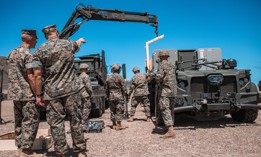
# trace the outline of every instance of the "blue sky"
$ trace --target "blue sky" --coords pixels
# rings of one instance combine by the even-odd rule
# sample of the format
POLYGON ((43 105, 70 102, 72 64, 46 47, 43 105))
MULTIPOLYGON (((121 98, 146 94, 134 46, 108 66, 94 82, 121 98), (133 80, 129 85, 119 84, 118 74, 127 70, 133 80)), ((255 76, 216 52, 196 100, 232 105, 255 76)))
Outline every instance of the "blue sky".
MULTIPOLYGON (((42 1, 38 0, 0 0, 0 17, 1 23, 0 28, 1 32, 0 37, 0 56, 7 56, 10 51, 19 45, 21 41, 20 37, 21 29, 36 29, 39 37, 37 47, 45 41, 41 29, 47 25, 53 24, 57 24, 58 29, 61 30, 74 10, 78 2, 98 8, 113 9, 140 12, 148 12, 158 16, 159 24, 159 35, 166 35, 163 39, 150 45, 150 57, 154 50, 161 49, 187 49, 210 48, 221 48, 223 58, 227 59, 232 58, 236 59, 238 63, 238 69, 251 69, 252 79, 256 84, 261 78, 261 8, 261 0, 159 0, 77 0, 46 0, 42 1)), ((127 77, 128 81, 133 75, 131 69, 135 66, 139 66, 144 73, 145 49, 144 50, 145 42, 155 37, 154 28, 147 24, 97 21, 89 21, 81 26, 80 30, 69 39, 75 40, 81 37, 85 38, 87 42, 75 56, 79 56, 88 54, 99 53, 105 49, 108 66, 114 63, 125 63, 127 67, 127 77)))

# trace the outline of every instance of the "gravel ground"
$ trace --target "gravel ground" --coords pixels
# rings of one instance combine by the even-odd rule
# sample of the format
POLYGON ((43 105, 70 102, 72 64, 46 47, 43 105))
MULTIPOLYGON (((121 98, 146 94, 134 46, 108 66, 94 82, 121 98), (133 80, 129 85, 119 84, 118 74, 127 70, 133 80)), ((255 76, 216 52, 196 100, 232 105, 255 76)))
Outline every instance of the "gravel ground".
MULTIPOLYGON (((158 156, 163 157, 167 157, 208 156, 218 156, 222 157, 226 156, 233 157, 243 156, 252 157, 261 157, 261 112, 259 112, 260 115, 255 123, 248 124, 246 123, 237 123, 232 121, 231 117, 228 116, 218 121, 202 122, 198 122, 187 117, 177 116, 175 127, 175 129, 177 136, 175 139, 160 139, 159 136, 164 133, 163 128, 155 128, 152 122, 145 122, 145 115, 142 108, 138 106, 137 111, 135 116, 136 120, 131 123, 123 122, 130 127, 127 130, 117 131, 110 129, 111 123, 109 119, 109 110, 106 110, 106 112, 100 119, 104 120, 106 126, 102 133, 86 133, 85 136, 87 139, 88 156, 95 157, 154 157, 158 156)), ((0 134, 14 130, 13 106, 11 101, 4 101, 2 104, 2 118, 8 123, 0 126, 0 134)), ((14 156, 15 151, 0 151, 0 156, 2 157, 6 156, 10 157, 14 156)), ((52 148, 47 152, 43 152, 47 156, 55 156, 52 148)), ((49 128, 48 124, 45 122, 40 122, 40 128, 49 128)), ((69 133, 67 135, 68 143, 72 149, 72 141, 69 133)), ((66 122, 66 130, 68 131, 70 123, 66 122)), ((74 154, 69 155, 73 156, 74 154)))

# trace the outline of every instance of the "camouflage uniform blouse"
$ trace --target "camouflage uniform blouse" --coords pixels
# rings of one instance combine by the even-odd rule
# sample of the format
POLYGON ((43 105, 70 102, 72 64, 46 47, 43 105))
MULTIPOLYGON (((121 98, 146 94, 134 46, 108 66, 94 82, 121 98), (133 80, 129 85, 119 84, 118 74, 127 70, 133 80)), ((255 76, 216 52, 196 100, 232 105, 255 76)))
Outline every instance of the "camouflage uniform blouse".
POLYGON ((82 88, 83 86, 83 88, 80 93, 81 93, 81 96, 85 98, 86 97, 90 97, 92 94, 92 89, 90 77, 85 73, 81 73, 78 78, 79 78, 79 81, 82 88))
POLYGON ((10 52, 10 53, 7 58, 8 58, 9 67, 8 74, 9 81, 8 98, 10 99, 20 101, 24 101, 35 100, 35 98, 32 90, 31 89, 27 75, 27 69, 33 68, 34 64, 32 63, 33 59, 33 55, 30 52, 29 48, 25 47, 21 45, 17 48, 10 52))
POLYGON ((57 37, 51 37, 36 50, 34 60, 38 60, 42 63, 44 84, 43 82, 44 90, 43 88, 44 94, 44 100, 51 100, 71 95, 79 91, 80 89, 79 81, 77 81, 76 74, 74 66, 74 54, 79 48, 76 42, 55 38, 57 37))
POLYGON ((156 74, 156 80, 159 84, 159 88, 160 96, 171 97, 172 97, 176 96, 177 92, 176 83, 176 67, 172 64, 167 61, 168 60, 163 60, 163 61, 159 63, 158 70, 158 72, 156 74))
POLYGON ((134 90, 133 96, 140 96, 149 95, 148 86, 147 75, 145 74, 140 73, 136 73, 132 78, 131 80, 130 93, 130 95, 133 91, 134 90))
POLYGON ((113 74, 108 76, 107 80, 106 80, 108 88, 107 86, 107 93, 110 100, 123 100, 123 94, 127 93, 126 92, 126 90, 125 81, 123 77, 117 73, 115 73, 113 74))

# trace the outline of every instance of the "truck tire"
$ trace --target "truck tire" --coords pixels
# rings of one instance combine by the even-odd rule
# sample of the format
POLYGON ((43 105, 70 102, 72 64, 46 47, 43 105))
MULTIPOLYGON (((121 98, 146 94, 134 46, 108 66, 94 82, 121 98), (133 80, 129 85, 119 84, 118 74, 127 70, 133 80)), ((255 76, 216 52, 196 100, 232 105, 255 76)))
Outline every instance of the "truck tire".
POLYGON ((101 110, 102 108, 102 114, 105 113, 105 108, 106 110, 105 105, 105 97, 102 97, 101 110))
POLYGON ((244 122, 251 123, 255 121, 258 115, 258 110, 248 109, 242 109, 238 111, 233 111, 231 114, 233 120, 239 122, 244 122))
MULTIPOLYGON (((233 119, 234 120, 240 122, 244 122, 251 123, 255 121, 258 115, 258 110, 248 109, 241 109, 237 111, 233 111, 231 114, 231 115, 233 119)), ((241 98, 241 103, 246 103, 246 102, 250 104, 257 105, 258 99, 258 98, 257 96, 255 100, 254 98, 254 100, 247 97, 241 98), (247 100, 250 99, 251 101, 247 100)), ((256 86, 252 81, 251 84, 251 88, 250 92, 258 92, 258 90, 256 86)))
POLYGON ((109 103, 108 99, 105 99, 105 110, 109 108, 109 103))

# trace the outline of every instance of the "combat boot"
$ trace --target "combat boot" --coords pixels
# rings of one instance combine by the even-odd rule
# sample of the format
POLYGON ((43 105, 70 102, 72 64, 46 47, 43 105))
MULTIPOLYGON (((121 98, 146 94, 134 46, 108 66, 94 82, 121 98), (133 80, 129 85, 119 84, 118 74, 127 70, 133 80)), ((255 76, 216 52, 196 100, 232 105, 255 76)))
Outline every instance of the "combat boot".
POLYGON ((79 152, 78 155, 78 157, 87 157, 87 156, 86 152, 79 152))
POLYGON ((17 148, 15 155, 17 157, 19 157, 21 153, 22 149, 21 148, 17 148))
POLYGON ((176 136, 174 131, 173 126, 168 126, 167 129, 168 130, 167 133, 159 137, 162 138, 175 138, 176 136))
POLYGON ((117 130, 117 126, 116 122, 113 122, 112 129, 117 130))
POLYGON ((147 122, 150 122, 151 120, 151 116, 147 116, 147 122))
POLYGON ((20 157, 44 157, 42 156, 44 155, 40 154, 32 153, 34 152, 30 149, 22 149, 20 155, 20 157))
POLYGON ((127 128, 128 127, 123 125, 122 126, 121 121, 119 121, 117 122, 117 126, 116 130, 123 130, 127 128))
POLYGON ((127 120, 127 122, 133 122, 134 121, 134 117, 132 116, 130 116, 127 120))

